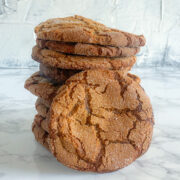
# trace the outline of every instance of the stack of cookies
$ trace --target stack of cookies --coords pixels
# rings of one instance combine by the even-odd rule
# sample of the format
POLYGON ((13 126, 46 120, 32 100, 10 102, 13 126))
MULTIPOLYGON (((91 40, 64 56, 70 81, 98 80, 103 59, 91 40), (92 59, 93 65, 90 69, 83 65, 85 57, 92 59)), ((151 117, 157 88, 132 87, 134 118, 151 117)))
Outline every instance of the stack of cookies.
POLYGON ((39 71, 35 73, 25 81, 25 88, 38 97, 35 106, 38 113, 35 115, 32 130, 37 141, 43 145, 56 157, 58 161, 71 168, 84 171, 105 172, 110 172, 127 166, 148 150, 151 141, 154 121, 152 109, 150 101, 144 90, 140 85, 140 78, 128 72, 137 60, 135 56, 139 51, 141 46, 145 46, 145 40, 143 36, 135 35, 106 27, 102 24, 80 16, 75 16, 71 17, 51 19, 40 24, 34 29, 37 37, 36 44, 32 51, 32 58, 36 61, 40 63, 39 71))

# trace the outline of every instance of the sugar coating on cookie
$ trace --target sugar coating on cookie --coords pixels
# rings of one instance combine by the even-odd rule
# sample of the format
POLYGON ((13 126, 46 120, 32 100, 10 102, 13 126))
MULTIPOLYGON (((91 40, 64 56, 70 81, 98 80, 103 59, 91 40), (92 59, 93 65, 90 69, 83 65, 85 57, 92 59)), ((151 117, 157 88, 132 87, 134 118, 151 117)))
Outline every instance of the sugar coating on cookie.
POLYGON ((118 71, 96 70, 89 70, 76 74, 66 81, 65 85, 60 87, 51 105, 49 131, 50 136, 49 147, 56 158, 65 165, 75 169, 86 171, 105 172, 115 171, 130 164, 147 150, 151 141, 154 121, 150 100, 141 87, 138 82, 118 71))
POLYGON ((50 19, 46 21, 41 23, 37 26, 35 28, 35 32, 37 36, 38 39, 51 40, 55 41, 70 42, 76 42, 85 43, 96 44, 114 46, 119 47, 135 47, 144 46, 146 41, 143 35, 138 35, 132 34, 115 29, 109 28, 102 24, 87 18, 80 16, 75 15, 75 16, 68 17, 64 18, 58 18, 50 19))

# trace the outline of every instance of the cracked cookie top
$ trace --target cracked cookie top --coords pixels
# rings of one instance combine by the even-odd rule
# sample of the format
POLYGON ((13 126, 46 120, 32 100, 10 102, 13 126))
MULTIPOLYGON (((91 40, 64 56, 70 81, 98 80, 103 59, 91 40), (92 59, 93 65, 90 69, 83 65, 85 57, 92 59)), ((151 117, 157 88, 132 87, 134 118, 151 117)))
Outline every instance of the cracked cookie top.
POLYGON ((74 75, 66 81, 65 85, 61 86, 53 100, 50 111, 50 122, 49 126, 50 142, 50 148, 52 152, 60 162, 72 168, 86 171, 107 172, 116 170, 124 167, 131 163, 148 149, 151 140, 154 121, 151 104, 149 99, 139 84, 130 77, 118 71, 102 70, 87 70, 74 75))
POLYGON ((125 47, 135 47, 144 46, 146 41, 143 35, 138 35, 132 34, 115 29, 109 28, 104 25, 90 19, 81 16, 76 15, 74 16, 63 18, 58 18, 50 19, 46 21, 41 23, 37 26, 35 28, 35 32, 37 36, 38 39, 51 40, 55 41, 70 42, 76 42, 85 43, 96 44, 113 46, 120 47, 118 46, 125 47))

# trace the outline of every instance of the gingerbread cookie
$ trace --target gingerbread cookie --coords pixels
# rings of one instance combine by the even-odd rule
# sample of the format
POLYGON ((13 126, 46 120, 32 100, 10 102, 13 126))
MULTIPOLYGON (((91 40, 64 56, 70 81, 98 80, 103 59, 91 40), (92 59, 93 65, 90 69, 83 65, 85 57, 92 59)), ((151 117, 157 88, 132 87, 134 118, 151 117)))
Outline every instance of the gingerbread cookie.
POLYGON ((136 61, 136 57, 135 56, 127 57, 116 58, 98 57, 90 57, 73 55, 69 55, 54 51, 46 49, 41 49, 36 46, 32 48, 32 58, 38 62, 44 64, 48 66, 64 69, 74 69, 78 70, 97 69, 108 69, 127 70, 125 71, 130 70, 136 61))
POLYGON ((68 54, 82 55, 87 56, 93 56, 112 57, 122 57, 133 56, 137 54, 140 50, 140 48, 138 47, 134 48, 124 47, 119 47, 105 46, 92 44, 74 43, 66 43, 58 41, 53 41, 43 40, 37 39, 36 42, 37 46, 42 49, 44 49, 44 48, 60 52, 68 54))
POLYGON ((55 96, 51 105, 49 127, 49 147, 56 158, 65 165, 75 169, 86 171, 105 172, 115 171, 128 165, 135 160, 147 150, 151 141, 154 121, 151 104, 149 99, 139 84, 131 78, 118 71, 102 70, 90 70, 88 71, 84 71, 74 75, 66 81, 65 85, 61 86, 55 96))
POLYGON ((37 36, 38 39, 49 40, 67 42, 78 42, 83 43, 96 44, 108 46, 123 47, 135 47, 144 46, 146 41, 143 35, 136 35, 125 32, 115 29, 109 28, 104 25, 97 22, 84 17, 75 15, 75 16, 68 17, 64 18, 58 18, 50 19, 42 23, 35 27, 35 32, 37 36))

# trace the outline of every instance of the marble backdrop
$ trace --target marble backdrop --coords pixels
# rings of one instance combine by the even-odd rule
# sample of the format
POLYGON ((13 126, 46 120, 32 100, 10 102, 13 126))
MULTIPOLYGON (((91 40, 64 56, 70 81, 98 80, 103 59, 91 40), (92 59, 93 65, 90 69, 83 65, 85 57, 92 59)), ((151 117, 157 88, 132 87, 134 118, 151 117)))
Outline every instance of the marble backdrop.
POLYGON ((109 26, 133 33, 144 34, 147 40, 147 45, 141 49, 141 51, 138 55, 138 61, 136 66, 144 67, 145 66, 180 66, 180 2, 179 0, 132 0, 56 0, 0 0, 0 67, 24 67, 37 66, 37 63, 31 60, 30 56, 32 47, 35 43, 35 38, 33 34, 33 28, 40 22, 52 17, 63 17, 77 14, 85 16, 101 22, 109 26))

